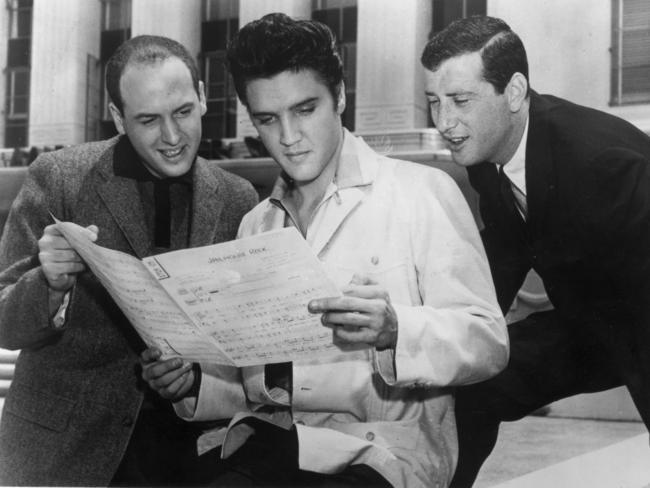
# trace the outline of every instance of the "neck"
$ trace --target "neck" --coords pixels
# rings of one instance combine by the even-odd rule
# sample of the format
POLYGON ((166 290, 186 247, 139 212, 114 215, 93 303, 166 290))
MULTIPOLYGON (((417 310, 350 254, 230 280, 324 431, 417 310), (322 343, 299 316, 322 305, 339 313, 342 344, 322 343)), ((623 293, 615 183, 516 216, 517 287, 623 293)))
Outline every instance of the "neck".
POLYGON ((316 210, 323 199, 329 185, 334 179, 340 160, 343 141, 343 133, 341 128, 341 134, 336 149, 328 162, 316 179, 306 182, 295 182, 289 196, 289 201, 299 221, 298 224, 304 235, 309 225, 316 210))

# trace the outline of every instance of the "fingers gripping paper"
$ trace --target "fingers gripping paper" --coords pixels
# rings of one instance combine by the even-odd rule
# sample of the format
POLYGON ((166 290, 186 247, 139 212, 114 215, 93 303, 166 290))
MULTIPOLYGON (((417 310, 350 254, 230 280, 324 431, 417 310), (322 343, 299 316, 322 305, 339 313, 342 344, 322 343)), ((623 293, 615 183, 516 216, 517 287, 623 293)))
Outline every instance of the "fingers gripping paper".
POLYGON ((313 298, 339 296, 340 292, 326 273, 321 263, 295 228, 286 228, 224 243, 160 254, 140 260, 130 255, 94 244, 76 224, 57 221, 57 227, 108 291, 146 343, 161 349, 164 357, 180 356, 189 360, 241 366, 289 361, 305 358, 324 357, 341 352, 332 342, 331 332, 320 324, 320 316, 308 313, 307 304, 313 298))

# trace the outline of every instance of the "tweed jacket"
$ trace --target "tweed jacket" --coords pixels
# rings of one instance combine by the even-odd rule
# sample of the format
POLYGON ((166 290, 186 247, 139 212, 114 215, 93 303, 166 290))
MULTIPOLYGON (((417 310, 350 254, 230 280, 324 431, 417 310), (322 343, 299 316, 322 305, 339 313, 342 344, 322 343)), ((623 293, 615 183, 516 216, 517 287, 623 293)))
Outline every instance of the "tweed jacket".
MULTIPOLYGON (((307 231, 306 240, 340 286, 349 283, 354 273, 371 277, 388 290, 400 324, 396 348, 379 352, 373 349, 344 353, 332 359, 293 362, 293 396, 287 418, 280 418, 287 410, 265 386, 264 367, 246 367, 242 372, 244 389, 233 384, 228 388, 224 371, 205 371, 194 414, 195 419, 221 418, 230 415, 223 398, 231 398, 231 407, 245 405, 248 410, 279 425, 295 423, 298 435, 300 469, 333 474, 352 464, 365 463, 380 473, 394 486, 409 487, 447 486, 454 469, 457 453, 452 386, 480 381, 498 373, 507 363, 508 341, 503 318, 498 308, 486 259, 472 215, 457 186, 445 172, 379 156, 362 141, 346 131, 335 183, 331 183, 307 231)), ((242 219, 240 237, 286 226, 287 218, 281 199, 287 184, 279 179, 273 194, 242 219)), ((224 452, 230 452, 229 442, 237 444, 237 425, 232 426, 225 438, 224 452)))
MULTIPOLYGON (((143 388, 137 377, 138 354, 144 346, 108 294, 90 272, 84 272, 73 287, 65 325, 62 329, 52 328, 48 315, 48 286, 39 265, 37 242, 46 226, 52 222, 49 211, 58 218, 85 226, 96 224, 99 229, 97 244, 142 258, 152 253, 137 185, 135 180, 114 176, 113 155, 119 136, 109 140, 85 144, 42 155, 30 166, 27 178, 11 209, 0 245, 0 347, 20 350, 13 381, 5 403, 0 426, 0 480, 3 484, 52 485, 106 485, 112 478, 128 443, 143 397, 143 388)), ((251 184, 198 157, 195 163, 190 241, 192 247, 234 239, 241 218, 258 200, 251 184)))

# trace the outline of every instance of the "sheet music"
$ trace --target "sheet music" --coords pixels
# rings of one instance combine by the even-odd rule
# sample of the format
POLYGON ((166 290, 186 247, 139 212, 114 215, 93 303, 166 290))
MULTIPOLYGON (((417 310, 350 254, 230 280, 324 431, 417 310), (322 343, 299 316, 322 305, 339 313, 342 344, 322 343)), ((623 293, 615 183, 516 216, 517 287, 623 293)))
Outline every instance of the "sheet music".
POLYGON ((173 302, 165 291, 151 275, 140 260, 128 254, 98 246, 87 238, 80 227, 72 223, 55 220, 57 227, 86 263, 115 301, 147 345, 159 347, 164 357, 181 356, 190 361, 203 361, 221 364, 233 364, 216 343, 201 333, 198 329, 173 302))
POLYGON ((325 272, 321 263, 295 228, 286 228, 216 245, 171 252, 143 259, 144 263, 168 293, 203 332, 221 344, 225 353, 239 366, 288 361, 305 358, 322 357, 341 352, 332 342, 332 331, 322 326, 319 315, 309 314, 306 304, 313 298, 339 296, 340 292, 325 272))

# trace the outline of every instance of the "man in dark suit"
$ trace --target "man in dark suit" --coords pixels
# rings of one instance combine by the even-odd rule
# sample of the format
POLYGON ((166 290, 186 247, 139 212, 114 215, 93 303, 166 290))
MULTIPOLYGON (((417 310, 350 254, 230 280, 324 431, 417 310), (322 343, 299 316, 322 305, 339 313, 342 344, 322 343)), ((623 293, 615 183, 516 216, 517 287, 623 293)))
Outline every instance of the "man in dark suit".
POLYGON ((540 275, 554 309, 534 314, 509 326, 511 357, 508 368, 492 380, 458 389, 456 409, 460 444, 459 464, 452 486, 470 486, 496 441, 500 420, 516 420, 549 403, 568 396, 626 385, 646 425, 650 426, 650 210, 650 138, 622 119, 548 95, 540 95, 529 89, 527 61, 523 43, 504 21, 488 17, 473 17, 455 22, 428 41, 422 56, 432 119, 450 148, 453 161, 468 168, 469 179, 480 196, 480 211, 484 226, 482 234, 502 310, 506 313, 530 268, 540 275))
POLYGON ((82 225, 97 243, 141 258, 158 252, 209 244, 234 239, 241 217, 258 201, 251 184, 196 156, 201 136, 201 117, 206 111, 204 88, 192 57, 179 43, 163 37, 140 36, 123 43, 107 66, 107 88, 111 99, 110 110, 120 135, 107 141, 89 143, 40 156, 29 168, 29 173, 9 215, 0 246, 0 348, 21 349, 10 390, 3 408, 0 430, 0 485, 138 485, 187 484, 184 473, 193 470, 196 460, 196 434, 175 415, 170 405, 148 390, 139 379, 139 354, 144 346, 120 310, 53 225, 51 215, 82 225))

